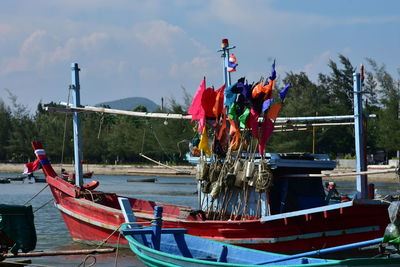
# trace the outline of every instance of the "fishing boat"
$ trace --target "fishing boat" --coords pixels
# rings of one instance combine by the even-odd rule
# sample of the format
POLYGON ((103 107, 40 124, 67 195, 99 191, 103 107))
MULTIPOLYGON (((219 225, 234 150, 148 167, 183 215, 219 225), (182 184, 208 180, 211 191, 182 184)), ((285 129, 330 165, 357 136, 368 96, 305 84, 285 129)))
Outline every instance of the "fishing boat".
POLYGON ((381 242, 383 238, 326 249, 291 256, 255 250, 227 244, 187 234, 187 229, 171 228, 169 229, 161 228, 162 222, 161 215, 162 211, 162 207, 155 207, 155 216, 152 226, 142 226, 135 224, 128 224, 124 226, 123 234, 128 241, 131 249, 142 262, 147 266, 236 266, 240 267, 259 266, 372 266, 398 266, 400 263, 400 258, 391 257, 385 256, 373 258, 346 259, 342 260, 334 260, 319 258, 310 258, 310 256, 320 257, 325 253, 373 245, 381 242))
POLYGON ((127 182, 143 182, 150 183, 154 183, 156 182, 156 178, 139 178, 135 179, 127 179, 127 182))
POLYGON ((0 184, 9 184, 10 182, 11 181, 7 178, 0 178, 0 184))
POLYGON ((24 252, 28 252, 34 250, 36 245, 37 240, 35 227, 34 222, 34 217, 32 209, 32 206, 12 205, 4 204, 0 204, 0 264, 1 266, 2 255, 8 252, 15 254, 20 251, 24 252))
POLYGON ((2 179, 12 181, 23 181, 29 176, 18 176, 16 177, 0 177, 0 179, 2 179))
MULTIPOLYGON (((374 199, 368 192, 368 186, 363 159, 361 155, 363 138, 359 135, 362 116, 361 93, 355 93, 355 114, 347 117, 353 119, 356 128, 357 160, 361 161, 357 166, 357 194, 355 198, 331 199, 330 191, 326 192, 322 181, 323 171, 335 169, 335 162, 325 155, 298 153, 275 154, 255 153, 243 153, 230 150, 222 164, 250 160, 245 165, 253 166, 252 180, 242 170, 242 175, 229 171, 211 183, 209 178, 205 178, 204 171, 213 161, 209 158, 199 157, 198 177, 198 208, 154 202, 135 198, 128 198, 137 222, 151 221, 154 206, 162 206, 164 210, 164 227, 169 228, 186 228, 189 234, 254 249, 283 253, 294 253, 347 244, 382 237, 389 220, 386 202, 374 199), (223 187, 223 181, 228 185, 223 187), (234 186, 237 181, 240 185, 234 186)), ((63 110, 73 112, 75 167, 75 185, 58 176, 52 167, 40 142, 33 142, 33 148, 44 173, 54 198, 55 205, 61 213, 73 240, 97 245, 107 240, 107 245, 127 244, 126 239, 119 239, 118 231, 125 221, 118 203, 118 194, 95 190, 99 183, 95 180, 85 185, 82 178, 80 126, 79 111, 89 111, 149 117, 172 118, 171 114, 152 114, 81 106, 80 99, 79 69, 77 63, 72 63, 72 90, 74 102, 63 110)), ((360 73, 354 73, 354 91, 361 92, 360 73)), ((229 59, 229 48, 226 44, 222 49, 225 62, 229 59)), ((175 119, 191 119, 186 115, 176 115, 175 119)))

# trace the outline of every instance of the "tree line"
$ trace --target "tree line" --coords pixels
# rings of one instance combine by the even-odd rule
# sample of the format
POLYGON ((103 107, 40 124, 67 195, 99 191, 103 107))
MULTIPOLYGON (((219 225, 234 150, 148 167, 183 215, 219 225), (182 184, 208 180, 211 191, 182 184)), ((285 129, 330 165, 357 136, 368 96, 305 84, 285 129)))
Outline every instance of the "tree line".
MULTIPOLYGON (((159 161, 173 163, 183 163, 189 142, 198 135, 195 124, 187 120, 167 120, 92 113, 82 113, 81 118, 84 158, 88 163, 117 164, 144 163, 149 162, 140 156, 140 152, 159 161)), ((52 162, 70 163, 73 159, 72 119, 70 114, 45 111, 43 106, 58 106, 54 103, 39 103, 34 114, 17 102, 17 97, 9 93, 11 105, 7 106, 0 97, 0 162, 26 162, 34 159, 34 155, 30 144, 32 140, 41 141, 52 162)), ((283 84, 292 83, 280 115, 281 117, 348 115, 353 114, 353 72, 357 69, 346 56, 338 55, 338 62, 330 60, 328 64, 330 70, 328 74, 320 73, 316 82, 311 81, 305 72, 296 73, 290 72, 279 78, 275 88, 281 88, 283 84)), ((366 131, 367 153, 372 154, 383 150, 389 159, 395 156, 400 147, 400 80, 393 77, 386 69, 384 65, 380 65, 371 59, 366 59, 366 70, 363 88, 365 92, 363 96, 365 114, 376 114, 377 118, 366 119, 366 131)), ((266 146, 266 152, 312 152, 314 147, 316 153, 328 153, 333 159, 339 155, 354 155, 354 126, 326 126, 304 131, 278 132, 273 134, 266 146)), ((174 99, 170 99, 168 108, 156 112, 164 112, 186 114, 191 101, 191 97, 185 90, 184 104, 179 103, 174 99)), ((137 106, 135 111, 146 111, 145 107, 137 106)))

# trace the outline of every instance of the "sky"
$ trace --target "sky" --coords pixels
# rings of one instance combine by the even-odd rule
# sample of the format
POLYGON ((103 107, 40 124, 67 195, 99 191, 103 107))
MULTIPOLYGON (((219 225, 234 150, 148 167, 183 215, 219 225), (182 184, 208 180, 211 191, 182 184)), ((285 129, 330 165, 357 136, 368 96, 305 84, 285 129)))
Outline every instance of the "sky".
POLYGON ((271 64, 275 58, 278 78, 283 78, 287 72, 299 73, 303 71, 315 82, 319 73, 329 74, 328 63, 330 59, 339 62, 338 54, 348 57, 354 66, 365 63, 367 58, 372 58, 380 65, 385 65, 388 72, 398 79, 400 36, 400 0, 337 0, 333 1, 313 0, 152 0, 59 0, 55 1, 35 0, 2 0, 0 12, 0 98, 9 106, 11 102, 9 92, 17 98, 17 102, 34 112, 39 102, 46 103, 51 102, 68 101, 68 87, 71 82, 71 63, 78 63, 80 68, 81 104, 88 105, 130 97, 146 97, 160 105, 162 97, 183 103, 183 86, 190 95, 194 94, 201 80, 205 75, 208 86, 220 87, 223 82, 221 55, 219 51, 222 38, 228 38, 238 62, 237 72, 232 73, 232 80, 245 76, 250 82, 270 74, 271 64))

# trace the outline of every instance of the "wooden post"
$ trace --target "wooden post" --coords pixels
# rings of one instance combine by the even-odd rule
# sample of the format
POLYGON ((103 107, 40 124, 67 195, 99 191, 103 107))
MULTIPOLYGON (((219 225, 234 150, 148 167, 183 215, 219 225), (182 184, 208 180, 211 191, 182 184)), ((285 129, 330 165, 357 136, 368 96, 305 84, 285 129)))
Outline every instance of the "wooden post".
MULTIPOLYGON (((73 126, 74 148, 74 154, 75 176, 75 182, 76 186, 80 187, 83 185, 82 164, 81 166, 82 152, 81 147, 82 147, 81 143, 81 139, 80 120, 78 112, 74 111, 73 116, 73 126)), ((77 63, 72 63, 71 66, 72 73, 71 76, 72 83, 69 88, 72 89, 73 104, 71 105, 74 107, 80 107, 80 91, 79 72, 80 70, 77 63)))
POLYGON ((162 217, 163 207, 159 206, 155 206, 154 209, 154 219, 152 223, 152 228, 153 232, 152 239, 153 245, 155 250, 160 250, 161 233, 162 221, 162 217))
MULTIPOLYGON (((364 138, 363 119, 362 94, 362 90, 361 77, 360 73, 353 73, 354 101, 354 112, 355 134, 355 139, 356 161, 356 172, 362 172, 366 171, 365 152, 364 138)), ((357 197, 363 199, 368 199, 368 184, 367 177, 365 174, 357 175, 357 197)))

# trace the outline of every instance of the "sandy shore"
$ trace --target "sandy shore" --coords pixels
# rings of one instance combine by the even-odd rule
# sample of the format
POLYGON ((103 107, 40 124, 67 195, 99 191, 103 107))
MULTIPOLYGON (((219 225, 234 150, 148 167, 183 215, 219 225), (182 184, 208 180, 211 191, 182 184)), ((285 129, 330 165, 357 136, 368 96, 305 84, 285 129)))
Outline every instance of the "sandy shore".
MULTIPOLYGON (((172 166, 173 169, 167 168, 161 166, 141 165, 104 165, 90 164, 83 166, 83 172, 94 172, 94 174, 113 175, 145 175, 160 176, 177 175, 177 172, 182 173, 188 173, 190 176, 195 174, 195 166, 172 166)), ((22 173, 24 169, 24 164, 14 164, 4 163, 0 165, 0 173, 22 173)), ((64 168, 68 172, 74 172, 74 168, 72 165, 68 165, 52 164, 52 165, 56 172, 61 173, 61 169, 64 168)))
MULTIPOLYGON (((104 165, 90 164, 83 167, 83 171, 86 172, 92 171, 98 175, 128 175, 151 176, 176 176, 178 171, 180 176, 195 176, 195 166, 173 166, 172 169, 166 168, 162 166, 140 165, 104 165)), ((383 174, 374 174, 368 175, 368 180, 371 182, 387 182, 398 183, 399 180, 395 173, 385 173, 383 174)), ((351 169, 338 168, 332 171, 327 171, 323 172, 332 175, 329 177, 323 177, 323 180, 334 181, 351 181, 355 180, 355 176, 345 177, 335 177, 334 173, 348 173, 354 171, 351 169)), ((0 165, 0 173, 22 173, 24 168, 24 164, 14 164, 4 163, 0 165)), ((74 172, 74 169, 72 165, 68 165, 52 164, 55 170, 60 173, 62 168, 66 169, 67 172, 74 172)), ((386 169, 389 167, 382 166, 378 169, 386 169)), ((368 170, 376 170, 374 167, 368 170)))

